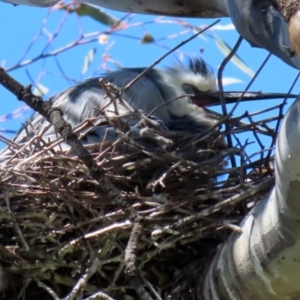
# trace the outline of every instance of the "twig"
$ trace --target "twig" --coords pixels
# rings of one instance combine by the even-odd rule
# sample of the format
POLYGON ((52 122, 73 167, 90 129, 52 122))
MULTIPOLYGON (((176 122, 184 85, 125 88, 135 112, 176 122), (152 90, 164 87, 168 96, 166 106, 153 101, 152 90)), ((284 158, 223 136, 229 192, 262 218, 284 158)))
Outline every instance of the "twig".
POLYGON ((101 264, 99 259, 97 258, 95 258, 92 264, 85 274, 81 276, 81 277, 73 288, 72 291, 62 300, 74 300, 77 296, 80 293, 84 290, 90 277, 94 275, 101 264))
MULTIPOLYGON (((287 100, 286 96, 283 102, 279 107, 279 118, 277 123, 275 127, 275 132, 278 132, 280 127, 281 121, 284 115, 283 113, 283 109, 287 101, 287 100)), ((293 89, 297 82, 300 76, 300 72, 298 72, 290 88, 289 89, 288 93, 290 93, 293 89)), ((273 137, 270 147, 271 149, 275 144, 277 135, 273 137)), ((266 155, 269 157, 271 156, 271 151, 268 151, 270 152, 266 155)))
POLYGON ((228 118, 232 116, 237 107, 241 101, 243 96, 248 90, 256 79, 270 58, 272 54, 270 53, 268 53, 268 54, 263 62, 260 66, 259 68, 244 90, 244 92, 242 94, 240 99, 238 99, 234 106, 232 108, 228 115, 228 118))
POLYGON ((143 224, 142 226, 141 221, 137 220, 134 224, 132 228, 130 238, 127 245, 125 252, 125 262, 126 266, 125 271, 124 271, 127 278, 130 279, 134 278, 134 277, 138 276, 138 271, 136 267, 136 256, 138 248, 138 242, 142 233, 143 229, 143 224))
MULTIPOLYGON (((225 67, 232 57, 233 57, 240 46, 243 40, 244 39, 240 36, 237 41, 235 45, 230 52, 224 59, 221 64, 218 71, 217 78, 218 82, 218 86, 220 93, 220 99, 222 110, 224 116, 227 116, 227 111, 226 104, 224 96, 224 92, 222 79, 223 77, 223 71, 225 67)), ((226 137, 227 137, 228 148, 232 148, 233 147, 232 140, 230 133, 230 128, 229 124, 228 119, 226 119, 225 124, 225 129, 227 133, 226 137)), ((236 168, 236 162, 234 156, 230 156, 231 165, 236 168)))
POLYGON ((22 245, 25 249, 27 251, 30 249, 27 242, 26 241, 18 223, 16 219, 12 210, 11 210, 9 197, 6 191, 3 192, 8 212, 10 215, 12 221, 14 225, 15 230, 19 237, 20 241, 22 245))
POLYGON ((149 281, 142 275, 144 274, 140 274, 141 278, 143 281, 148 287, 154 295, 156 299, 157 300, 162 300, 162 298, 160 296, 149 281))
POLYGON ((171 49, 167 53, 162 56, 157 60, 153 63, 136 77, 128 84, 125 86, 122 92, 127 90, 128 89, 138 80, 159 63, 166 57, 170 54, 172 53, 182 46, 189 42, 195 38, 199 35, 215 25, 221 20, 219 19, 203 29, 198 32, 171 49))
POLYGON ((98 292, 92 295, 87 298, 83 299, 86 300, 114 300, 114 299, 110 297, 106 294, 102 292, 98 292))
POLYGON ((59 296, 52 290, 54 289, 52 289, 41 281, 37 279, 35 279, 35 281, 39 287, 40 287, 44 289, 51 295, 54 300, 61 300, 59 296))
POLYGON ((184 218, 170 226, 165 227, 167 228, 176 229, 180 227, 184 226, 190 223, 194 222, 207 216, 218 211, 222 208, 226 206, 235 204, 249 197, 254 195, 259 192, 263 190, 267 190, 268 189, 274 185, 274 177, 270 177, 272 178, 266 178, 262 183, 252 187, 247 190, 242 192, 242 193, 232 197, 228 199, 226 199, 219 203, 201 211, 201 212, 197 213, 192 216, 191 216, 184 218))
POLYGON ((98 238, 100 236, 108 233, 118 229, 124 229, 122 230, 128 229, 132 227, 132 223, 131 222, 127 220, 127 221, 119 223, 116 222, 102 229, 99 229, 95 231, 91 232, 90 232, 79 238, 70 241, 70 242, 59 249, 58 252, 59 257, 63 257, 69 250, 70 252, 70 248, 73 247, 79 243, 83 240, 92 239, 98 238))
POLYGON ((50 122, 55 128, 56 132, 60 133, 68 145, 70 145, 72 149, 88 168, 93 179, 99 182, 100 188, 116 203, 123 206, 126 206, 126 202, 121 195, 121 191, 116 188, 109 180, 108 178, 104 176, 104 170, 97 166, 91 155, 84 147, 72 130, 71 125, 66 122, 63 118, 63 115, 60 109, 51 106, 49 102, 43 102, 41 97, 38 97, 32 94, 31 90, 31 86, 25 87, 23 86, 6 73, 4 69, 0 67, 0 83, 7 89, 15 95, 16 95, 19 100, 22 100, 33 109, 38 112, 50 122))
POLYGON ((125 257, 124 259, 126 267, 124 272, 126 277, 134 288, 136 292, 139 296, 141 300, 152 300, 152 297, 148 293, 143 287, 139 274, 136 261, 137 259, 136 254, 137 256, 138 244, 139 240, 143 231, 143 226, 140 220, 136 220, 132 229, 130 237, 125 252, 125 257))
POLYGON ((158 184, 163 187, 165 187, 165 184, 163 182, 164 180, 168 175, 169 174, 181 165, 182 161, 179 161, 173 165, 165 172, 164 172, 160 178, 149 183, 147 185, 148 188, 152 188, 152 190, 154 190, 158 184))

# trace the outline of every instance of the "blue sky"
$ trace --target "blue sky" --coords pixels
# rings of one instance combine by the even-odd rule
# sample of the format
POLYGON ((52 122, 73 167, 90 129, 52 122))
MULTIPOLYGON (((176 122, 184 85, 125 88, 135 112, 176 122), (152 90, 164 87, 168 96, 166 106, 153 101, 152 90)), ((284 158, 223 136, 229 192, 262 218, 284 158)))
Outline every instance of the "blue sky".
MULTIPOLYGON (((177 23, 188 22, 195 26, 210 25, 215 19, 183 19, 179 22, 178 19, 167 17, 158 19, 158 16, 130 15, 105 9, 104 11, 118 19, 123 19, 133 26, 128 29, 119 31, 108 36, 108 44, 101 44, 97 41, 84 44, 47 59, 38 59, 35 63, 16 68, 9 73, 25 85, 37 81, 50 90, 44 98, 51 96, 69 86, 76 81, 80 81, 95 74, 95 70, 99 69, 103 55, 110 45, 109 56, 126 67, 147 66, 156 60, 168 50, 190 36, 191 32, 186 32, 187 28, 177 23), (81 75, 84 58, 91 49, 96 49, 94 59, 86 73, 81 75), (155 38, 155 43, 145 45, 140 42, 145 33, 151 34, 155 38), (62 69, 64 74, 68 79, 62 77, 62 69)), ((64 11, 57 10, 51 11, 46 8, 38 8, 12 5, 0 2, 0 64, 9 70, 20 61, 29 45, 40 30, 42 22, 46 22, 42 34, 33 44, 30 50, 22 61, 40 56, 49 38, 57 29, 62 20, 66 17, 58 35, 44 53, 49 53, 67 45, 77 39, 79 35, 79 21, 84 33, 89 35, 88 39, 96 39, 109 28, 87 16, 79 18, 74 14, 68 14, 64 11)), ((297 70, 286 65, 273 55, 270 60, 252 87, 252 91, 277 92, 287 92, 297 74, 297 70)), ((218 48, 214 38, 204 35, 183 46, 180 51, 189 54, 203 54, 203 58, 210 64, 216 73, 224 56, 218 48)), ((252 48, 244 40, 238 52, 239 57, 255 72, 268 54, 265 50, 252 48)), ((243 82, 226 86, 227 90, 242 90, 252 78, 230 62, 225 69, 225 77, 232 77, 237 78, 243 82)), ((23 105, 16 98, 0 86, 0 117, 10 113, 23 105)), ((215 30, 210 32, 210 36, 216 34, 232 48, 238 38, 236 30, 215 30)), ((12 130, 17 130, 22 122, 30 115, 29 110, 26 114, 16 115, 15 119, 8 120, 0 123, 0 128, 12 130)), ((256 103, 249 103, 240 105, 236 113, 239 114, 247 110, 251 112, 260 110, 271 105, 270 101, 256 103)), ((174 60, 174 55, 170 55, 161 65, 170 65, 174 60)), ((225 18, 218 24, 223 26, 231 24, 231 19, 225 18)), ((117 66, 113 63, 108 63, 107 67, 112 69, 117 66)), ((293 92, 299 93, 298 83, 293 92)), ((4 135, 11 137, 8 133, 4 135)))

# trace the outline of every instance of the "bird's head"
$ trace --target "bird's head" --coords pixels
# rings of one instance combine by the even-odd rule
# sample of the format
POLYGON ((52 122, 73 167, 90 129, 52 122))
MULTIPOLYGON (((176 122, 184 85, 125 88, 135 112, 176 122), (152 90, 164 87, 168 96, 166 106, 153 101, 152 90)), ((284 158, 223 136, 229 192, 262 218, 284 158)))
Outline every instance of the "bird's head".
POLYGON ((170 103, 169 108, 171 113, 177 116, 183 116, 195 111, 198 113, 204 112, 202 108, 208 104, 204 99, 197 99, 196 94, 200 92, 210 92, 217 91, 216 80, 211 68, 199 57, 198 57, 188 59, 188 61, 184 63, 178 62, 173 66, 169 67, 162 71, 162 77, 165 83, 169 86, 172 93, 168 96, 169 100, 177 99, 170 103), (185 95, 191 95, 189 96, 183 96, 185 95))

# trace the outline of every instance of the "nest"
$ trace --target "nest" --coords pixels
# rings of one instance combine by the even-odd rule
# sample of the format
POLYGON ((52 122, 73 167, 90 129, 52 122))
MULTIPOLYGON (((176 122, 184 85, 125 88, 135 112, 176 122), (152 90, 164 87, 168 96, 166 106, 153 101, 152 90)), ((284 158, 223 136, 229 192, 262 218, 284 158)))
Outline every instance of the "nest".
MULTIPOLYGON (((196 294, 194 289, 202 269, 209 263, 219 245, 224 242, 233 231, 241 232, 238 224, 256 202, 271 188, 273 171, 269 163, 270 155, 262 151, 254 161, 246 150, 247 142, 242 145, 236 135, 242 133, 251 134, 259 144, 259 134, 276 139, 276 130, 269 129, 268 122, 279 119, 276 105, 273 110, 277 117, 254 121, 250 114, 227 120, 219 133, 206 132, 204 136, 213 136, 201 151, 196 143, 203 143, 204 135, 186 137, 177 134, 171 135, 159 127, 141 121, 141 126, 154 133, 153 138, 159 147, 146 148, 121 133, 118 142, 113 144, 105 143, 87 146, 98 165, 104 169, 104 175, 122 196, 126 203, 118 203, 103 191, 96 181, 91 178, 89 170, 76 156, 59 150, 58 142, 49 144, 38 136, 30 140, 25 147, 10 145, 15 154, 9 162, 0 169, 1 196, 0 201, 0 258, 2 269, 3 299, 148 299, 147 295, 160 299, 194 299, 196 294), (229 143, 224 148, 224 141, 228 142, 228 136, 236 141, 234 147, 229 143), (186 155, 190 149, 198 149, 190 155, 186 155), (247 123, 240 121, 245 117, 249 119, 247 123)), ((80 126, 89 130, 95 120, 86 122, 80 126)))

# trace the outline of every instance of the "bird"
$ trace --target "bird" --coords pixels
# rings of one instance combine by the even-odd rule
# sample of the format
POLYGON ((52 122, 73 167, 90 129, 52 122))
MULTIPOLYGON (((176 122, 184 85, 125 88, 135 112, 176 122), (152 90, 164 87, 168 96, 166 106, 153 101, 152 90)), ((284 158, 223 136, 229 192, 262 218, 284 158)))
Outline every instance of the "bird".
MULTIPOLYGON (((215 125, 217 121, 214 116, 207 112, 204 107, 207 103, 202 98, 197 99, 197 92, 217 91, 216 80, 212 70, 201 57, 191 57, 184 61, 177 61, 171 66, 163 68, 121 68, 87 80, 69 88, 49 99, 50 104, 61 110, 66 121, 74 128, 86 120, 95 116, 104 111, 106 117, 102 117, 102 121, 85 135, 79 134, 82 144, 86 145, 116 140, 119 136, 114 127, 107 121, 108 117, 124 116, 125 123, 129 129, 133 129, 129 135, 133 138, 140 138, 140 140, 147 140, 147 135, 140 127, 134 128, 138 121, 137 117, 127 117, 135 112, 141 112, 147 115, 162 128, 166 131, 187 136, 201 133, 215 125), (121 90, 144 71, 146 73, 121 93, 122 99, 111 100, 104 88, 99 82, 100 78, 105 83, 121 90)), ((46 145, 58 139, 58 136, 53 126, 43 117, 39 113, 34 113, 11 141, 11 144, 24 145, 37 134, 41 137, 46 145)), ((0 152, 0 163, 4 163, 16 155, 10 144, 0 152)), ((68 145, 62 141, 59 149, 68 149, 68 145)))

